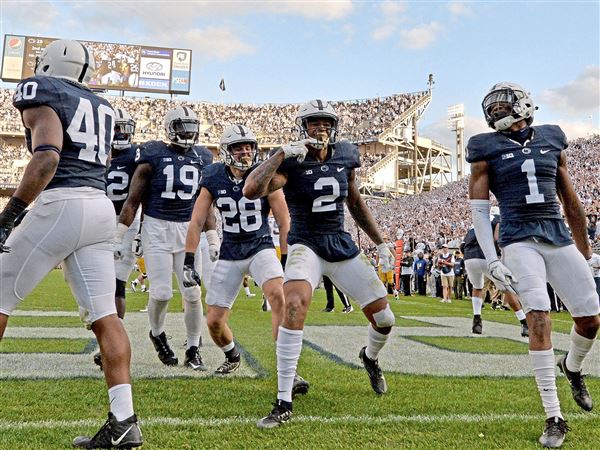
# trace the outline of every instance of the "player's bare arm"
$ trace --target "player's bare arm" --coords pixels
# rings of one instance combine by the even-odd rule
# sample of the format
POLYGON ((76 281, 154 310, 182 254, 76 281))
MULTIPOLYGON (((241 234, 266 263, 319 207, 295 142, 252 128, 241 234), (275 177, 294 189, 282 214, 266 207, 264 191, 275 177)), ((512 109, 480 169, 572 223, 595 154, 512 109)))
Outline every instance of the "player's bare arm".
POLYGON ((53 178, 60 159, 59 153, 63 146, 62 125, 58 116, 54 110, 46 106, 25 109, 22 114, 24 126, 31 130, 32 148, 34 152, 31 160, 28 164, 22 179, 14 195, 17 198, 29 204, 38 196, 53 178), (54 147, 56 151, 51 149, 40 151, 34 151, 43 146, 54 147))
POLYGON ((119 223, 123 224, 129 227, 134 220, 138 208, 141 203, 152 176, 153 170, 149 163, 139 164, 134 173, 129 192, 129 194, 119 217, 119 223))
POLYGON ((349 211, 356 223, 370 238, 376 245, 383 243, 383 239, 380 233, 376 223, 370 211, 361 196, 356 181, 355 171, 352 170, 348 178, 348 195, 346 201, 349 211))
POLYGON ((202 188, 200 194, 196 200, 189 225, 186 240, 186 252, 194 253, 199 245, 201 232, 212 215, 212 222, 216 222, 214 218, 214 212, 211 214, 212 209, 213 197, 206 188, 202 188))
POLYGON ((254 200, 260 198, 282 188, 287 183, 287 176, 277 170, 285 158, 283 150, 279 149, 276 153, 256 167, 247 178, 242 192, 247 199, 254 200))
POLYGON ((469 181, 469 198, 472 200, 489 200, 489 184, 488 163, 485 161, 479 161, 471 164, 471 175, 469 181))
POLYGON ((206 220, 202 229, 203 232, 208 232, 206 231, 215 230, 216 232, 216 227, 217 223, 215 213, 214 207, 211 203, 206 219, 206 220))
POLYGON ((269 194, 268 199, 274 218, 278 225, 279 229, 279 243, 282 254, 287 254, 288 247, 287 244, 287 239, 290 228, 290 219, 286 201, 282 190, 281 189, 269 194))
POLYGON ((590 246, 587 234, 586 218, 584 209, 575 191, 567 169, 567 160, 565 152, 561 152, 557 173, 557 192, 560 200, 563 206, 563 210, 568 224, 571 230, 572 236, 576 246, 586 259, 592 258, 592 250, 590 246))

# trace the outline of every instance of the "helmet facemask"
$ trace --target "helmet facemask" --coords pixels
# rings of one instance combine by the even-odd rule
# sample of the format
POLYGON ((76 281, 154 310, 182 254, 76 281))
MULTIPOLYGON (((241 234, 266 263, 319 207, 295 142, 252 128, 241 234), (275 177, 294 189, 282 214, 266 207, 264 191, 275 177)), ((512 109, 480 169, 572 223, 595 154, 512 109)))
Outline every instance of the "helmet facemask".
POLYGON ((196 143, 199 136, 199 123, 197 119, 193 118, 179 118, 171 121, 168 125, 167 130, 168 138, 173 144, 181 147, 187 149, 191 147, 196 143))
POLYGON ((131 119, 126 120, 116 120, 114 128, 114 135, 112 145, 113 148, 117 150, 122 150, 130 147, 132 142, 133 136, 135 132, 135 122, 131 119))
POLYGON ((246 171, 256 163, 258 155, 258 150, 256 141, 240 141, 229 144, 221 144, 220 151, 221 156, 226 165, 242 171, 246 171), (249 152, 247 146, 249 146, 249 152))

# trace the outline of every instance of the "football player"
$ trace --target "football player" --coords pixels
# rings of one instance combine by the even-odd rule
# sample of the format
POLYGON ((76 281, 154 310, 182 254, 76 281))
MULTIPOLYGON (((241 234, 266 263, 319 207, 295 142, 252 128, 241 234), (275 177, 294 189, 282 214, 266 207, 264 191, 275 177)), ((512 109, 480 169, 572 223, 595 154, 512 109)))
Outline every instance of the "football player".
POLYGON ((256 199, 269 194, 283 187, 291 218, 291 228, 288 238, 289 249, 285 273, 284 293, 286 298, 283 322, 279 329, 277 342, 278 394, 273 410, 256 424, 261 428, 271 428, 289 420, 292 414, 292 386, 301 349, 304 323, 313 292, 324 273, 347 295, 357 301, 369 321, 367 345, 360 350, 359 356, 368 374, 372 388, 378 394, 386 393, 387 386, 378 363, 378 356, 389 337, 395 318, 386 298, 386 290, 369 261, 344 230, 344 203, 356 222, 378 246, 379 257, 386 270, 393 266, 394 257, 385 243, 371 214, 360 195, 356 181, 355 169, 361 165, 357 147, 349 143, 336 141, 338 115, 330 104, 321 100, 314 100, 300 107, 296 115, 296 121, 302 140, 281 147, 268 159, 259 165, 247 178, 243 191, 245 198, 256 199))
POLYGON ((268 223, 268 217, 271 210, 283 234, 287 234, 289 227, 289 218, 283 191, 277 190, 260 199, 250 200, 243 196, 242 191, 247 176, 257 157, 257 141, 253 132, 244 125, 232 125, 225 129, 220 140, 220 154, 223 162, 211 165, 203 173, 200 194, 195 204, 187 236, 184 275, 184 287, 199 285, 199 276, 195 269, 194 254, 199 242, 200 234, 213 203, 221 213, 223 238, 218 259, 211 277, 211 284, 206 296, 207 311, 207 323, 212 339, 225 352, 225 362, 216 370, 215 374, 226 375, 240 368, 240 355, 227 322, 245 274, 250 274, 262 289, 272 308, 272 332, 275 340, 280 323, 284 300, 283 291, 283 270, 275 250, 268 223))
MULTIPOLYGON (((137 165, 128 196, 120 215, 117 231, 115 256, 120 259, 126 248, 123 237, 133 222, 139 205, 143 201, 144 219, 141 238, 150 286, 148 307, 148 315, 151 329, 149 335, 161 362, 166 365, 177 365, 178 360, 168 343, 165 331, 165 323, 169 301, 172 297, 172 273, 175 272, 185 306, 184 319, 187 335, 187 341, 184 365, 194 370, 206 370, 198 349, 201 337, 202 304, 199 286, 184 287, 183 282, 183 266, 185 254, 185 239, 195 199, 198 192, 203 168, 212 163, 212 153, 206 148, 195 145, 199 132, 199 122, 193 110, 185 106, 179 106, 167 112, 165 119, 165 130, 170 142, 150 141, 141 145, 137 157, 137 165)), ((214 258, 218 257, 219 238, 215 230, 215 215, 210 213, 207 222, 207 237, 212 248, 214 258)))
POLYGON ((74 439, 73 446, 84 448, 139 447, 142 443, 142 437, 133 408, 129 365, 131 354, 129 339, 115 308, 115 267, 112 255, 112 242, 114 235, 114 209, 105 192, 105 170, 114 128, 114 111, 108 102, 85 87, 95 69, 93 56, 87 48, 77 41, 57 40, 48 45, 37 60, 34 77, 22 80, 17 86, 12 102, 20 112, 26 131, 27 144, 32 156, 17 190, 0 216, 0 339, 4 332, 9 316, 22 299, 61 261, 65 277, 80 307, 89 312, 89 319, 104 358, 104 373, 108 387, 110 409, 107 422, 94 437, 81 436, 74 439), (18 215, 35 199, 35 204, 17 229, 6 239, 18 215))
MULTIPOLYGON (((473 315, 472 330, 472 334, 482 334, 482 323, 481 314, 483 302, 484 286, 485 278, 490 278, 487 272, 487 265, 485 257, 477 241, 475 231, 472 227, 467 233, 464 239, 464 246, 462 249, 464 256, 465 268, 469 279, 473 285, 472 300, 473 315)), ((521 337, 529 337, 529 332, 526 317, 519 302, 518 298, 510 292, 505 292, 504 295, 507 302, 521 324, 521 337)), ((500 216, 492 211, 490 218, 495 240, 499 237, 500 216)))
POLYGON ((529 93, 514 83, 498 83, 491 88, 482 103, 485 119, 494 132, 475 135, 469 140, 467 160, 471 163, 469 193, 476 236, 487 261, 490 277, 500 290, 518 294, 526 314, 530 332, 529 347, 536 381, 547 418, 544 431, 539 440, 543 446, 554 448, 561 447, 568 429, 561 411, 555 382, 554 355, 551 338, 550 302, 546 287, 548 281, 566 305, 574 320, 568 354, 559 358, 558 365, 569 381, 574 399, 581 408, 587 411, 592 410, 592 400, 581 372, 583 360, 592 348, 600 323, 598 315, 600 310, 592 277, 585 261, 593 255, 586 235, 586 217, 568 174, 566 156, 567 140, 562 130, 556 125, 532 126, 535 107, 529 93), (502 250, 502 262, 497 257, 490 221, 489 191, 494 194, 499 204, 502 220, 498 242, 502 250), (558 199, 562 204, 562 208, 571 231, 565 226, 558 199))

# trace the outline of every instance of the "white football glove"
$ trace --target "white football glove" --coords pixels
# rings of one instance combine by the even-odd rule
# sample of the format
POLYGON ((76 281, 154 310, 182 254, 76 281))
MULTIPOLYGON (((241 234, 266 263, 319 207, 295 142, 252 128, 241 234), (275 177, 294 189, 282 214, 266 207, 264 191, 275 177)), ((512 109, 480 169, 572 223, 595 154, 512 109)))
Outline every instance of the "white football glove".
POLYGON ((143 250, 141 242, 141 235, 139 232, 135 237, 133 241, 132 240, 131 250, 137 258, 139 258, 143 256, 143 250))
POLYGON ((285 158, 291 158, 296 157, 299 163, 303 162, 308 151, 306 144, 309 143, 315 143, 319 142, 315 139, 306 139, 294 142, 284 145, 281 147, 284 153, 285 158))
POLYGON ((215 262, 219 259, 220 251, 220 240, 216 230, 206 230, 206 236, 209 246, 209 255, 211 262, 215 262))
POLYGON ((518 295, 512 285, 518 282, 517 280, 509 269, 499 260, 495 260, 488 264, 488 269, 491 279, 499 290, 505 292, 509 292, 513 294, 518 295))
POLYGON ((383 272, 388 272, 394 269, 395 256, 393 254, 390 250, 389 246, 385 243, 380 243, 377 247, 379 257, 379 261, 383 272))
POLYGON ((127 225, 118 222, 113 243, 113 251, 115 260, 121 260, 124 256, 126 251, 125 247, 123 243, 123 238, 128 229, 127 225))

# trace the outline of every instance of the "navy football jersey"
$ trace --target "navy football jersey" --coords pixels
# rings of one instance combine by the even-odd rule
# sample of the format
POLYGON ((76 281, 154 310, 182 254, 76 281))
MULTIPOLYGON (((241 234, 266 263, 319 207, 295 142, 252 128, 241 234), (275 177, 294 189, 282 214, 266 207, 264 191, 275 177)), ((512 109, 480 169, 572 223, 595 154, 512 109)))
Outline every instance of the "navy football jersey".
POLYGON ((317 161, 308 154, 303 162, 299 163, 296 158, 287 158, 278 169, 288 175, 284 191, 291 218, 291 228, 288 237, 288 244, 300 243, 309 247, 319 256, 329 262, 342 261, 356 256, 360 251, 349 234, 344 229, 344 203, 348 194, 348 178, 351 170, 360 167, 359 148, 347 142, 338 142, 333 145, 333 155, 324 162, 317 161))
POLYGON ((514 242, 532 238, 559 245, 569 245, 572 241, 561 215, 557 195, 556 185, 558 165, 561 153, 567 146, 566 137, 559 126, 552 125, 532 126, 532 137, 522 145, 499 132, 486 133, 473 136, 469 141, 467 148, 467 162, 487 161, 490 191, 496 196, 499 204, 502 221, 499 243, 502 247, 514 242))
POLYGON ((106 176, 106 182, 107 194, 109 198, 113 203, 117 215, 119 215, 128 196, 130 184, 137 166, 136 157, 136 153, 138 150, 138 145, 131 145, 129 148, 112 152, 116 154, 110 160, 109 167, 106 176))
MULTIPOLYGON (((57 168, 53 178, 45 189, 69 187, 91 187, 105 191, 106 164, 114 131, 114 111, 110 104, 82 85, 59 78, 43 76, 23 79, 17 86, 13 99, 13 105, 21 112, 29 108, 44 106, 52 108, 59 117, 63 130, 63 143, 57 168)), ((36 150, 31 148, 31 131, 25 128, 27 146, 30 151, 36 150)))
MULTIPOLYGON (((486 259, 484 254, 477 240, 474 228, 470 228, 464 238, 463 260, 476 259, 486 259)), ((500 220, 496 216, 491 222, 492 231, 495 229, 496 225, 500 223, 500 220)), ((499 249, 496 245, 497 254, 499 255, 499 249)))
POLYGON ((190 220, 195 200, 198 195, 202 171, 204 167, 212 163, 212 153, 204 147, 194 146, 186 152, 178 152, 174 147, 161 141, 150 141, 140 145, 138 164, 148 164, 152 167, 153 173, 150 184, 150 188, 146 195, 144 206, 144 214, 158 219, 176 222, 186 222, 190 220))
POLYGON ((233 181, 225 163, 215 163, 203 170, 201 186, 209 191, 213 198, 216 206, 221 213, 223 237, 220 252, 220 259, 229 260, 240 260, 248 258, 266 248, 274 248, 268 221, 270 206, 266 196, 255 200, 250 200, 243 196, 242 191, 245 180, 251 171, 247 171, 240 182, 233 181))

